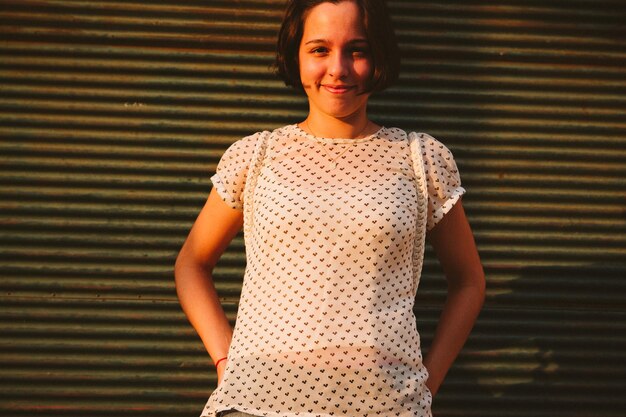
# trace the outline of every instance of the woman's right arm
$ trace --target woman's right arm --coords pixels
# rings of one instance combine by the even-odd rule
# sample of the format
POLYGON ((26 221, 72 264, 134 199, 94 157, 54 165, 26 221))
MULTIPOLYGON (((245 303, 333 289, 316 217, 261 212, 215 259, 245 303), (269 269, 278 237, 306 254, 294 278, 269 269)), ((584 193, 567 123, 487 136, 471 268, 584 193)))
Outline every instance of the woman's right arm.
MULTIPOLYGON (((190 322, 197 332, 214 363, 227 355, 232 336, 232 329, 224 312, 213 283, 212 270, 227 247, 243 226, 243 212, 228 206, 220 197, 214 187, 211 191, 205 205, 198 216, 176 259, 175 270, 175 281, 177 294, 184 312, 190 322)), ((223 360, 217 368, 219 385, 227 360, 223 360)))

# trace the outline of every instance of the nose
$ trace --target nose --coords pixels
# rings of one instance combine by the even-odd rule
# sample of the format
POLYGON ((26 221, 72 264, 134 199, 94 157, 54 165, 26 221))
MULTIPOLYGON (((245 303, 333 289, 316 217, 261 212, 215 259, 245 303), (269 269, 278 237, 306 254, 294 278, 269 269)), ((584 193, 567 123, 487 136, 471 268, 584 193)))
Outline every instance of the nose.
POLYGON ((339 79, 347 76, 350 71, 350 67, 351 63, 349 58, 342 52, 337 51, 331 55, 328 70, 329 75, 339 79))

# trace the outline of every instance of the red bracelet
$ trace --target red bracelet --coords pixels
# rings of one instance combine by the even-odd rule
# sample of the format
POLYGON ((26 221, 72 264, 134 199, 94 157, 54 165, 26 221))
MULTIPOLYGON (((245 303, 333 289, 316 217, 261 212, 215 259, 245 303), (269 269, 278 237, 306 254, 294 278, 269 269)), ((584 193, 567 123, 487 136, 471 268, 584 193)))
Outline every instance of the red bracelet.
POLYGON ((222 357, 224 358, 219 359, 215 364, 216 369, 217 367, 221 361, 222 361, 228 358, 226 357, 222 357))

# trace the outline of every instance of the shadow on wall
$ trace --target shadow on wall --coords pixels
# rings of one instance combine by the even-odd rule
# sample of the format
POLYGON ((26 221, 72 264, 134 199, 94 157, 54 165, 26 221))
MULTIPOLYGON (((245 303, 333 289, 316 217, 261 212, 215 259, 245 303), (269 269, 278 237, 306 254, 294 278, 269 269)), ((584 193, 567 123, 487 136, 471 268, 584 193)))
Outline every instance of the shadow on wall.
MULTIPOLYGON (((623 122, 624 58, 621 43, 625 10, 613 2, 511 2, 495 5, 451 1, 437 3, 419 2, 392 3, 393 11, 404 56, 403 71, 399 84, 372 100, 371 115, 386 125, 428 132, 452 149, 468 193, 463 200, 477 239, 488 280, 488 294, 485 307, 468 342, 433 403, 435 417, 510 417, 623 417, 626 413, 626 297, 626 182, 626 129, 623 122)), ((429 253, 416 303, 416 315, 426 354, 443 301, 446 286, 429 253)))
MULTIPOLYGON (((564 267, 555 265, 551 266, 523 267, 517 276, 507 280, 490 280, 486 305, 462 353, 454 365, 434 402, 433 411, 436 417, 469 416, 522 416, 613 417, 623 416, 626 409, 626 400, 623 395, 623 389, 626 384, 626 359, 623 353, 626 348, 626 312, 624 308, 624 298, 626 267, 624 263, 598 263, 564 267), (460 403, 465 408, 461 413, 460 403)), ((418 315, 432 317, 421 326, 425 349, 429 347, 439 311, 418 310, 418 315)), ((422 290, 428 292, 433 283, 425 282, 422 290)), ((487 274, 499 275, 495 268, 488 268, 487 274)))

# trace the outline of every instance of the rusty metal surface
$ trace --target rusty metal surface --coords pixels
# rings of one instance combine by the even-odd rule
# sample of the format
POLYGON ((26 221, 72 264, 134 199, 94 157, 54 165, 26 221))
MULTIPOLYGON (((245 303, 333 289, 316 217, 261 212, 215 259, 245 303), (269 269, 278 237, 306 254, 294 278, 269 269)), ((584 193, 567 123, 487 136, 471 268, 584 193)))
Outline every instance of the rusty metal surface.
MULTIPOLYGON (((269 70, 283 1, 16 1, 5 0, 0 7, 0 372, 0 415, 76 416, 197 416, 216 383, 211 362, 177 304, 173 282, 173 260, 210 189, 210 176, 226 146, 244 135, 300 120, 307 110, 304 99, 286 89, 269 70)), ((626 337, 626 85, 624 36, 626 7, 622 1, 550 0, 546 1, 462 2, 390 1, 404 57, 400 83, 369 102, 371 118, 385 125, 428 132, 453 149, 468 194, 463 198, 488 275, 488 301, 471 338, 434 402, 435 416, 621 417, 626 414, 626 337)), ((429 250, 415 312, 427 348, 445 295, 445 281, 429 250)), ((215 270, 216 286, 234 323, 245 262, 243 238, 237 235, 215 270)))

